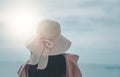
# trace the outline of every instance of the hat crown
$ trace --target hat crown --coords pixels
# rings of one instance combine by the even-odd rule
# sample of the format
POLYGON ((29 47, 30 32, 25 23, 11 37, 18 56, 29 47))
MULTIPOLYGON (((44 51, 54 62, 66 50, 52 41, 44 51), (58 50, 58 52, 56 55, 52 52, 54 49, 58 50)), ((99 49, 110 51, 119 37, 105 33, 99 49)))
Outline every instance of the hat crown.
POLYGON ((55 36, 60 34, 61 32, 60 24, 56 21, 50 20, 44 20, 38 25, 37 29, 37 33, 41 35, 42 35, 47 38, 51 38, 55 36))

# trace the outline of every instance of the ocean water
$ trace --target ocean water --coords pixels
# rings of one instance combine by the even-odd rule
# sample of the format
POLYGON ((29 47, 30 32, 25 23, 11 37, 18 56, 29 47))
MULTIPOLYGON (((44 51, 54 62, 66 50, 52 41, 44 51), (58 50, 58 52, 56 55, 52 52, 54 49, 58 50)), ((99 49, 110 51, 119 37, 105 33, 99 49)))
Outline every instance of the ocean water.
MULTIPOLYGON (((90 64, 79 64, 79 67, 81 71, 83 77, 120 77, 120 66, 116 65, 104 65, 90 64)), ((18 77, 17 72, 19 68, 22 63, 23 62, 12 62, 14 63, 8 62, 0 62, 0 77, 18 77)))
POLYGON ((107 65, 93 64, 80 64, 79 66, 83 77, 120 77, 120 66, 118 65, 107 65))

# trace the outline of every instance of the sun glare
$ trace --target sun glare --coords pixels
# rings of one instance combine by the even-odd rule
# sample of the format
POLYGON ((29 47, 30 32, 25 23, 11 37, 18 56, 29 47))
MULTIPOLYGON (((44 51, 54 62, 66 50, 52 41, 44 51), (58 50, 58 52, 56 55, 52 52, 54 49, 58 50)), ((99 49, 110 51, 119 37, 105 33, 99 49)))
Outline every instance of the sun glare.
POLYGON ((39 20, 43 18, 42 15, 40 17, 36 11, 32 10, 24 9, 25 8, 20 8, 18 9, 14 9, 9 12, 7 16, 7 22, 9 26, 10 26, 8 30, 10 31, 10 35, 16 39, 25 40, 35 33, 35 29, 38 22, 39 20), (38 15, 39 17, 38 19, 38 15))

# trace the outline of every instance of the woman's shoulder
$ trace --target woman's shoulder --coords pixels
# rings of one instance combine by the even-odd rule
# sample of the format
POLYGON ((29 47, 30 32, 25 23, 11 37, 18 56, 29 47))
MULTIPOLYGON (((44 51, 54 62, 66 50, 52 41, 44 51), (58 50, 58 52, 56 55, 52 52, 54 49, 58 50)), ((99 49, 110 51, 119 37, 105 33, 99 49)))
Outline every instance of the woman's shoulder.
POLYGON ((77 62, 79 58, 79 55, 71 53, 64 53, 65 58, 70 60, 75 61, 77 62))

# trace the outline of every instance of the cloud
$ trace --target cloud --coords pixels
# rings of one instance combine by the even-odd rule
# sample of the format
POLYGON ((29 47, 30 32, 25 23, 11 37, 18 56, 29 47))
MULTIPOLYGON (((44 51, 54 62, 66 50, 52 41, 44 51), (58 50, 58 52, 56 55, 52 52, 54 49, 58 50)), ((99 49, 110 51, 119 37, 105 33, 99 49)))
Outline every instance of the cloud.
POLYGON ((99 17, 99 15, 105 13, 103 12, 108 12, 113 10, 117 8, 119 8, 119 1, 117 0, 113 1, 115 0, 99 0, 101 1, 95 0, 76 0, 73 2, 72 0, 68 2, 68 0, 60 1, 57 2, 53 4, 52 1, 56 2, 54 0, 50 1, 52 0, 49 0, 45 2, 43 0, 43 4, 45 4, 45 8, 49 11, 50 15, 59 16, 57 15, 64 17, 65 15, 65 17, 73 15, 79 16, 84 15, 90 15, 90 17, 92 13, 92 15, 96 15, 96 13, 99 17))
POLYGON ((71 39, 73 43, 73 46, 76 48, 80 48, 78 49, 83 48, 98 49, 109 49, 107 50, 112 49, 117 49, 115 48, 119 49, 120 45, 120 39, 119 41, 120 37, 117 35, 113 35, 117 33, 108 32, 110 31, 110 30, 106 32, 106 29, 105 31, 103 30, 99 31, 95 31, 89 32, 90 31, 86 32, 78 32, 80 31, 72 32, 68 31, 70 32, 64 32, 67 37, 69 37, 69 39, 71 39))

